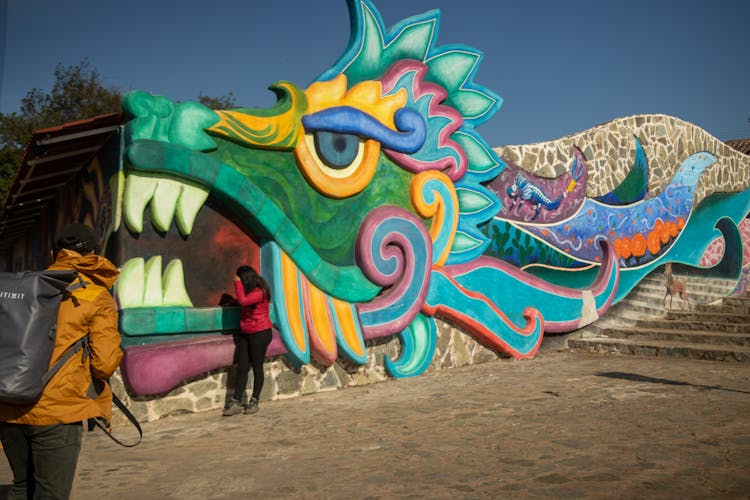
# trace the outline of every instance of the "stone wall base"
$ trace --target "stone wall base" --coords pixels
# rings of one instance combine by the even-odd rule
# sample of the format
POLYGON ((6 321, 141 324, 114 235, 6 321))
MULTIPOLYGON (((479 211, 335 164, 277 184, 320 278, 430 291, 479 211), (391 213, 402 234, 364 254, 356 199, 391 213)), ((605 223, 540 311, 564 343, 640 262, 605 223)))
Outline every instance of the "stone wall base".
MULTIPOLYGON (((265 381, 260 400, 265 401, 302 396, 308 394, 376 383, 391 379, 384 369, 384 355, 396 360, 400 353, 400 344, 396 336, 385 339, 367 341, 368 362, 360 367, 341 358, 328 368, 313 363, 296 368, 282 356, 267 359, 265 365, 265 381)), ((166 394, 154 397, 134 397, 129 394, 118 371, 111 379, 112 390, 128 407, 140 422, 147 422, 173 415, 206 411, 223 408, 233 391, 236 375, 236 367, 227 367, 186 382, 166 394)), ((437 320, 437 343, 432 362, 424 374, 447 368, 486 362, 499 358, 498 354, 482 346, 469 336, 447 323, 437 320)), ((128 425, 126 418, 116 407, 113 411, 113 426, 128 425)), ((247 390, 252 390, 252 371, 247 390)))

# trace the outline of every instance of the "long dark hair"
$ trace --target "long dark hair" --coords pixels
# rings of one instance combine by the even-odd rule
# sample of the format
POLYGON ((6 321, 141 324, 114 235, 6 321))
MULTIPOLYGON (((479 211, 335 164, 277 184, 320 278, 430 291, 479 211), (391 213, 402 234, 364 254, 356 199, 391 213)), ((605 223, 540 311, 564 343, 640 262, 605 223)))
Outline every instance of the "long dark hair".
POLYGON ((246 294, 256 288, 262 289, 266 297, 270 302, 271 296, 270 288, 267 283, 251 266, 243 265, 237 269, 236 274, 240 279, 246 294))

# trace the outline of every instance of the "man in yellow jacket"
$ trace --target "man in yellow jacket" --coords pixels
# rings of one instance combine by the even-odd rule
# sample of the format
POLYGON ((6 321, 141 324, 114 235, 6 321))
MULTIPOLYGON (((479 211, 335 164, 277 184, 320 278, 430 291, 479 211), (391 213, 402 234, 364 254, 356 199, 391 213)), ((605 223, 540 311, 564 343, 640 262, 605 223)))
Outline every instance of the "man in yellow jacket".
POLYGON ((97 239, 93 229, 81 224, 71 224, 63 227, 57 237, 55 261, 49 269, 56 270, 76 270, 86 283, 86 287, 73 290, 72 296, 62 301, 59 309, 56 340, 50 366, 58 360, 69 346, 88 334, 90 345, 90 356, 73 355, 49 382, 38 401, 31 406, 0 405, 0 439, 14 476, 13 484, 7 498, 69 498, 81 447, 82 423, 88 419, 100 417, 108 421, 111 417, 112 393, 105 381, 116 371, 122 357, 116 304, 109 292, 119 272, 109 260, 96 254, 97 239))

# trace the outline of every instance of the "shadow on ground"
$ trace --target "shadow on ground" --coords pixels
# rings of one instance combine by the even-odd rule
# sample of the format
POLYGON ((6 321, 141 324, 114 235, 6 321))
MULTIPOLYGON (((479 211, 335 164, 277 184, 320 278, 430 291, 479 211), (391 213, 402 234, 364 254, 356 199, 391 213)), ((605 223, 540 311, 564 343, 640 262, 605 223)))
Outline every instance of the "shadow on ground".
POLYGON ((705 390, 719 390, 746 394, 750 394, 750 392, 736 389, 726 388, 719 386, 715 386, 696 384, 686 382, 654 377, 646 376, 634 373, 614 372, 603 372, 595 374, 598 376, 616 379, 628 380, 636 382, 641 382, 657 384, 685 386, 693 387, 705 390))

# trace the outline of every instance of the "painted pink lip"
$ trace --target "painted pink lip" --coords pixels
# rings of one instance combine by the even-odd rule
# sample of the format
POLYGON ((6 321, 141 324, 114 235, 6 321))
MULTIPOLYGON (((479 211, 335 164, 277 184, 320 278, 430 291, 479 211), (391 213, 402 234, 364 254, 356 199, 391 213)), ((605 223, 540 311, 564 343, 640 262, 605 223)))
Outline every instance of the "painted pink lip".
MULTIPOLYGON (((125 349, 121 367, 122 374, 131 393, 137 396, 151 396, 165 393, 173 389, 183 382, 205 373, 232 365, 235 347, 232 335, 211 335, 205 337, 165 342, 147 345, 132 346, 125 349)), ((272 340, 267 351, 267 357, 282 355, 287 352, 276 330, 274 330, 272 340)))

